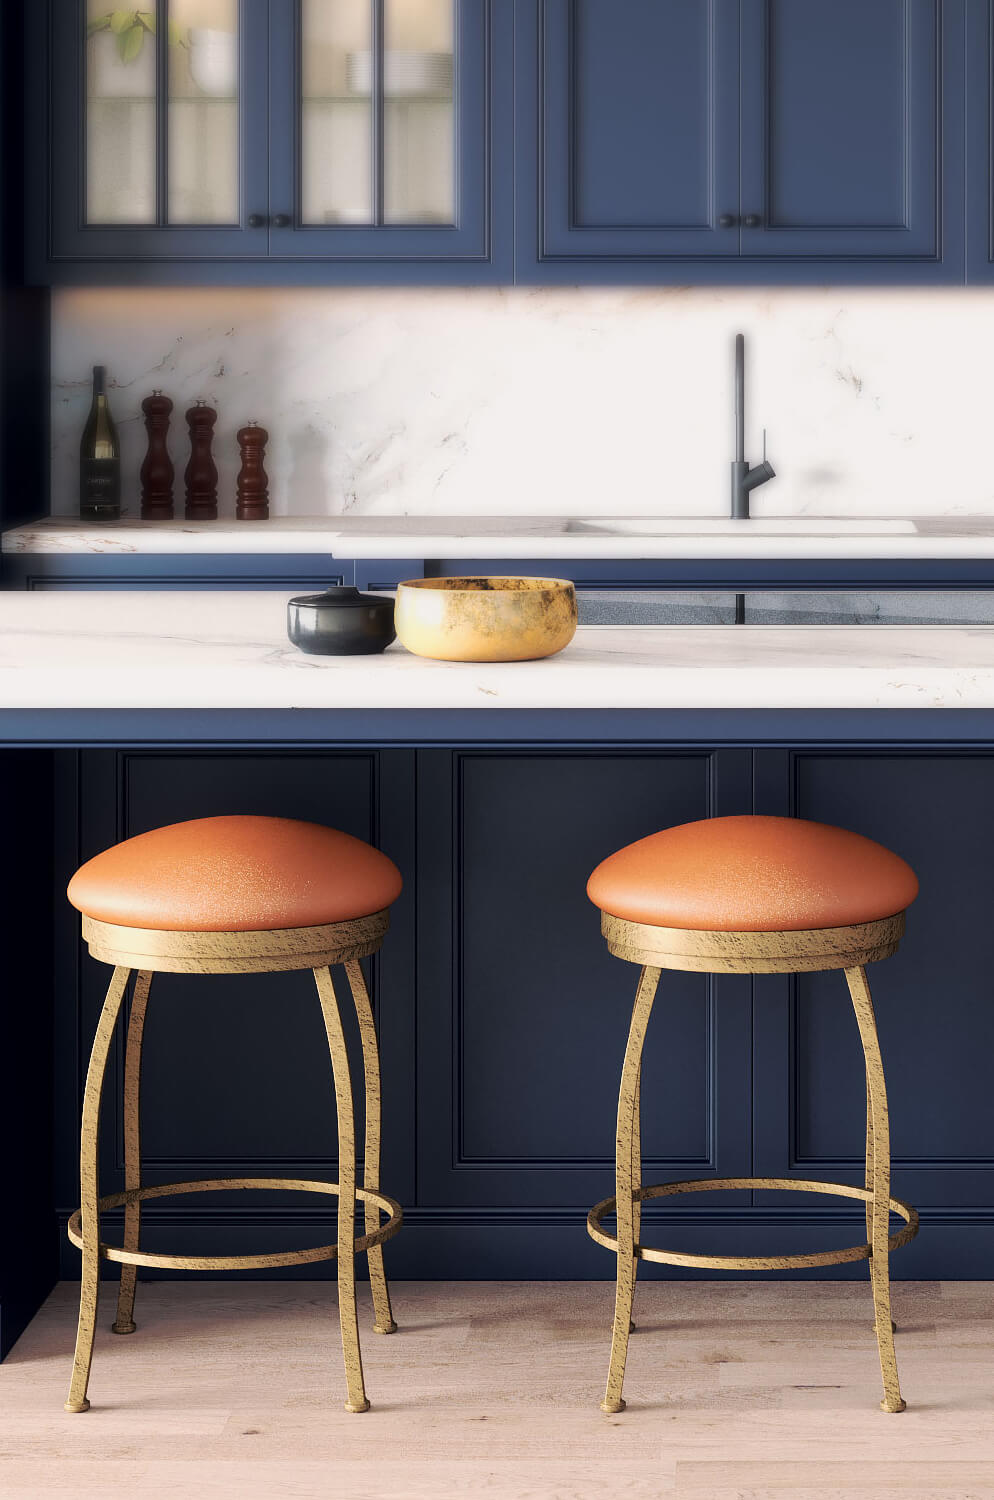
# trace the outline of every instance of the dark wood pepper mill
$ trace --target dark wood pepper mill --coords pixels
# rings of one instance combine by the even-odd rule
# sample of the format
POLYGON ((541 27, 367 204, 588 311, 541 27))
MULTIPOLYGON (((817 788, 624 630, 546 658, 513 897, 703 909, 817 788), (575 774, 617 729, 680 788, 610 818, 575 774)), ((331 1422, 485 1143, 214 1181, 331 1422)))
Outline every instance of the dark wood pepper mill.
POLYGON ((261 520, 269 518, 268 476, 264 467, 265 447, 269 436, 268 432, 254 421, 250 421, 247 426, 239 430, 237 436, 241 457, 241 465, 237 480, 236 520, 261 520))
POLYGON ((212 447, 217 411, 202 400, 185 413, 190 433, 191 457, 185 472, 186 492, 185 518, 189 520, 216 520, 218 473, 212 454, 212 447))
POLYGON ((148 439, 147 454, 140 471, 141 489, 141 519, 157 520, 172 519, 173 512, 174 467, 168 452, 167 439, 173 401, 157 390, 141 402, 148 439))

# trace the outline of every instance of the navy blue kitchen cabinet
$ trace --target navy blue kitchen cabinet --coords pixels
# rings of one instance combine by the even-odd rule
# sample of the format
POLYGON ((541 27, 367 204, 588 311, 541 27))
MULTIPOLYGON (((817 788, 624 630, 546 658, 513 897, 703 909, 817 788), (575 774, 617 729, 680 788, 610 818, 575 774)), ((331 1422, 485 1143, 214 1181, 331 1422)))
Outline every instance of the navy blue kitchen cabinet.
MULTIPOLYGON (((756 811, 839 824, 874 838, 907 858, 920 878, 921 894, 909 910, 907 933, 896 956, 869 969, 888 1085, 895 1195, 922 1209, 922 1240, 930 1241, 932 1263, 957 1267, 954 1274, 964 1278, 990 1276, 989 1244, 994 1198, 994 1144, 988 1067, 994 1036, 989 977, 994 967, 994 937, 987 913, 994 863, 989 831, 994 813, 994 780, 989 749, 836 747, 762 750, 756 754, 756 811)), ((774 1176, 821 1177, 863 1185, 863 1062, 851 1004, 841 973, 754 977, 754 1172, 774 1176)), ((775 1205, 796 1194, 757 1194, 757 1208, 775 1205)))
POLYGON ((231 0, 230 63, 160 26, 128 66, 115 64, 101 0, 51 0, 28 9, 28 275, 40 283, 334 284, 511 282, 954 283, 966 276, 964 220, 968 220, 971 274, 982 280, 991 263, 990 16, 987 0, 572 0, 434 0, 436 26, 412 48, 397 0, 346 8, 318 7, 305 0, 231 0), (99 28, 86 38, 86 14, 99 28))
POLYGON ((967 168, 967 179, 970 185, 967 220, 967 270, 969 282, 990 283, 994 278, 994 3, 990 0, 967 0, 968 7, 967 168))
MULTIPOLYGON (((660 825, 749 808, 751 754, 742 750, 531 751, 221 748, 178 749, 63 752, 58 756, 55 846, 56 1203, 61 1228, 77 1202, 78 1116, 87 1052, 108 975, 85 951, 63 889, 79 862, 124 837, 185 818, 244 812, 315 819, 374 842, 398 862, 406 884, 372 973, 384 1071, 384 1186, 403 1202, 408 1227, 390 1256, 398 1275, 611 1275, 611 1261, 583 1233, 585 1209, 611 1189, 616 1088, 638 969, 609 958, 585 886, 591 868, 614 848, 660 825)), ((222 978, 162 975, 154 983, 145 1064, 144 1170, 149 1183, 228 1175, 335 1175, 334 1106, 320 1021, 308 974, 222 978)), ((671 975, 648 1048, 643 1113, 647 1166, 656 1176, 719 1176, 749 1170, 751 1004, 747 978, 671 975)), ((149 1244, 196 1243, 203 1253, 298 1242, 327 1233, 335 1212, 267 1195, 150 1208, 144 1220, 149 1244)), ((112 1055, 102 1147, 105 1191, 119 1187, 123 1163, 118 1109, 123 1053, 112 1055)), ((62 1237, 62 1274, 72 1275, 77 1256, 62 1237)), ((729 1200, 709 1193, 704 1220, 729 1200)))
MULTIPOLYGON (((405 1204, 415 1200, 414 1133, 414 855, 414 757, 410 751, 286 749, 107 750, 59 753, 55 777, 55 1196, 64 1274, 72 1274, 78 1258, 65 1239, 65 1220, 77 1203, 79 1109, 90 1043, 110 971, 89 956, 79 937, 79 918, 64 896, 66 883, 81 861, 126 837, 184 819, 234 813, 300 818, 330 825, 383 847, 400 867, 407 888, 392 910, 388 942, 366 966, 380 1035, 384 1090, 384 1185, 405 1204)), ((157 975, 152 987, 143 1073, 143 1170, 150 1183, 182 1181, 202 1176, 321 1176, 335 1180, 337 1161, 336 1113, 329 1055, 312 977, 306 972, 236 977, 157 975)), ((213 1195, 209 1205, 179 1198, 147 1213, 149 1243, 164 1247, 196 1243, 209 1254, 227 1247, 318 1243, 335 1216, 317 1204, 307 1206, 276 1193, 213 1195)), ((121 1097, 123 1045, 112 1052, 101 1141, 103 1181, 112 1192, 122 1183, 121 1097)), ((363 1077, 357 1027, 345 1019, 354 1079, 363 1077)), ((362 1094, 357 1089, 358 1138, 362 1140, 362 1094)), ((120 1233, 120 1215, 110 1214, 110 1234, 120 1233)))
POLYGON ((520 0, 516 41, 518 206, 516 260, 517 279, 536 281, 755 281, 878 280, 931 282, 962 280, 964 18, 961 0, 728 0, 520 0))
MULTIPOLYGON (((895 1264, 896 1275, 987 1277, 994 1222, 994 1151, 986 1073, 994 1035, 988 992, 994 949, 985 903, 994 875, 987 831, 994 817, 990 747, 810 744, 789 748, 658 742, 639 745, 265 746, 57 751, 49 864, 54 864, 56 1203, 61 1224, 76 1202, 77 1099, 107 972, 84 952, 63 888, 78 862, 120 838, 183 818, 242 811, 317 819, 377 843, 400 864, 406 884, 372 974, 385 1074, 385 1186, 403 1202, 407 1227, 389 1252, 396 1276, 611 1277, 613 1261, 584 1235, 586 1209, 611 1191, 617 1085, 638 969, 609 956, 584 884, 605 854, 660 827, 692 819, 754 810, 835 822, 881 840, 910 859, 923 883, 899 954, 870 971, 890 1092, 896 1194, 922 1209, 922 1236, 895 1264)), ((864 1085, 853 1012, 842 976, 710 976, 664 974, 646 1047, 642 1089, 645 1181, 765 1174, 862 1182, 864 1085)), ((147 1059, 146 1175, 157 1182, 216 1175, 335 1174, 334 1110, 318 1016, 306 975, 215 979, 162 975, 154 987, 147 1059)), ((646 1241, 686 1250, 815 1250, 863 1239, 860 1207, 790 1194, 720 1193, 646 1207, 646 1241)), ((151 1207, 146 1218, 149 1245, 196 1244, 204 1254, 321 1240, 334 1212, 268 1196, 151 1207)), ((121 1057, 115 1053, 104 1137, 106 1191, 119 1185, 122 1163, 117 1105, 121 1057)), ((62 1241, 62 1275, 74 1274, 75 1253, 62 1241)), ((866 1276, 859 1265, 832 1274, 866 1276)))
POLYGON ((224 284, 511 281, 510 128, 512 19, 509 6, 493 0, 433 0, 416 13, 389 0, 345 7, 318 6, 303 0, 226 0, 227 26, 181 27, 169 17, 168 0, 147 7, 156 31, 137 28, 135 57, 120 56, 126 33, 116 33, 101 0, 48 0, 30 8, 28 123, 29 182, 27 263, 32 280, 54 283, 220 283, 224 284))
MULTIPOLYGON (((586 878, 601 858, 657 827, 748 808, 751 793, 749 752, 642 750, 425 751, 419 763, 419 1188, 425 1205, 504 1211, 503 1228, 512 1232, 521 1214, 546 1214, 531 1255, 560 1254, 598 1274, 596 1249, 570 1242, 582 1210, 610 1192, 618 1079, 638 970, 610 957, 601 936, 599 914, 585 895, 586 878)), ((677 973, 669 976, 646 1050, 643 1126, 647 1170, 656 1178, 731 1175, 748 1171, 749 1046, 750 1012, 748 981, 677 973)))
POLYGON ((288 594, 313 593, 334 584, 353 583, 364 590, 381 591, 394 589, 400 580, 424 577, 425 562, 414 559, 355 559, 319 554, 254 553, 218 554, 105 554, 9 553, 1 556, 0 587, 33 591, 126 589, 223 590, 271 590, 288 594))

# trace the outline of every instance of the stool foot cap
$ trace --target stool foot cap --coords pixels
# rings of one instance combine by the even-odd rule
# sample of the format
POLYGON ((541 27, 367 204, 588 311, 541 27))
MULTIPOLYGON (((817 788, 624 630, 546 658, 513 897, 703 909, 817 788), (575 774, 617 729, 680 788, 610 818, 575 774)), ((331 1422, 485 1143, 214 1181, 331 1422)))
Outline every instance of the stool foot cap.
POLYGON ((398 1325, 393 1321, 386 1325, 374 1324, 373 1328, 373 1332, 379 1334, 388 1335, 396 1332, 398 1325))
POLYGON ((90 1407, 90 1403, 87 1398, 83 1398, 82 1402, 74 1402, 66 1401, 64 1404, 65 1411, 72 1414, 82 1413, 88 1411, 90 1407))
POLYGON ((637 1326, 633 1320, 630 1320, 629 1327, 629 1332, 631 1333, 636 1331, 637 1326))
POLYGON ((129 1323, 123 1324, 115 1321, 112 1325, 111 1331, 116 1334, 121 1335, 133 1334, 136 1330, 136 1325, 133 1321, 129 1323))
MULTIPOLYGON (((892 1319, 891 1324, 891 1329, 892 1333, 897 1332, 897 1324, 892 1319)), ((875 1321, 872 1326, 872 1330, 875 1334, 877 1331, 877 1326, 875 1321)))
POLYGON ((370 1409, 370 1402, 366 1399, 363 1404, 354 1404, 350 1402, 345 1403, 345 1410, 351 1413, 360 1414, 366 1412, 370 1409))
POLYGON ((625 1410, 626 1406, 624 1399, 619 1398, 615 1401, 611 1401, 605 1400, 600 1403, 600 1409, 608 1414, 615 1414, 625 1410))
POLYGON ((881 1401, 880 1406, 881 1410, 887 1413, 894 1414, 898 1414, 906 1410, 906 1403, 903 1399, 899 1399, 899 1404, 895 1404, 889 1403, 886 1399, 881 1401))

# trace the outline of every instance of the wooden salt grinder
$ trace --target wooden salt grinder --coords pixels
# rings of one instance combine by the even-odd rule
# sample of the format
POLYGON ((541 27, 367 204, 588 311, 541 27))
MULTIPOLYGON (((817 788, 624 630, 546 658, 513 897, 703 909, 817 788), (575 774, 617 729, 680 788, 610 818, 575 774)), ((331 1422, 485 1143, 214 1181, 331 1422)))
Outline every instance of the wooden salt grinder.
POLYGON ((185 518, 189 520, 217 520, 217 496, 218 472, 212 456, 213 431, 217 418, 217 412, 202 400, 185 413, 190 433, 191 457, 185 472, 186 490, 185 518))
POLYGON ((174 467, 168 452, 167 439, 173 402, 160 391, 156 390, 141 402, 148 439, 147 454, 140 470, 141 490, 141 518, 152 520, 172 519, 173 515, 173 499, 174 467))
POLYGON ((236 433, 241 455, 241 466, 237 481, 236 520, 261 520, 269 518, 269 503, 268 478, 264 467, 265 449, 269 433, 253 421, 236 433))

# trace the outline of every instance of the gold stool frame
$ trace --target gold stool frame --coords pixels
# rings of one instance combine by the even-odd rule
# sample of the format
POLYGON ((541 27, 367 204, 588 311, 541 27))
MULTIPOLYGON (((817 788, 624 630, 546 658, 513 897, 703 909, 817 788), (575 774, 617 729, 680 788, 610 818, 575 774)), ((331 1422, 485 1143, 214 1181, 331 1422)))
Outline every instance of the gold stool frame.
POLYGON ((899 1384, 890 1305, 889 1252, 912 1241, 920 1227, 916 1210, 890 1195, 889 1123, 884 1073, 865 966, 895 953, 905 928, 904 912, 883 920, 838 928, 768 932, 717 932, 657 927, 625 920, 602 912, 602 931, 611 954, 642 966, 623 1065, 617 1119, 615 1196, 596 1204, 587 1219, 588 1234, 617 1254, 616 1299, 609 1370, 602 1410, 616 1414, 626 1406, 622 1395, 638 1260, 717 1270, 779 1270, 839 1264, 868 1258, 884 1394, 880 1409, 894 1414, 905 1410, 899 1384), (865 1187, 788 1178, 735 1178, 698 1180, 645 1187, 641 1181, 640 1091, 642 1049, 662 969, 718 973, 795 973, 844 969, 864 1051, 867 1096, 865 1187), (641 1205, 645 1200, 684 1193, 731 1189, 769 1189, 820 1192, 864 1201, 867 1243, 839 1250, 771 1257, 706 1256, 654 1249, 641 1245, 641 1205), (601 1226, 604 1215, 617 1214, 617 1235, 612 1235, 601 1226), (893 1211, 905 1219, 905 1227, 890 1235, 889 1216, 893 1211))
POLYGON ((387 1335, 395 1330, 381 1247, 402 1225, 401 1207, 379 1190, 381 1092, 378 1044, 370 1000, 359 960, 379 950, 389 923, 387 910, 370 916, 324 926, 260 932, 179 932, 121 927, 83 916, 83 934, 94 957, 114 967, 94 1039, 84 1091, 81 1133, 81 1207, 68 1222, 69 1239, 82 1250, 80 1312, 70 1390, 64 1409, 75 1414, 86 1410, 98 1302, 101 1258, 121 1263, 115 1334, 133 1333, 137 1266, 200 1271, 263 1269, 337 1259, 340 1324, 350 1413, 367 1411, 358 1328, 355 1277, 355 1253, 367 1253, 375 1319, 373 1331, 387 1335), (339 1182, 270 1178, 215 1179, 142 1187, 140 1156, 140 1084, 143 1032, 153 972, 218 973, 273 972, 312 968, 330 1050, 336 1097, 339 1146, 339 1182), (334 1195, 338 1199, 337 1242, 316 1248, 256 1255, 188 1256, 141 1252, 139 1246, 141 1203, 146 1200, 180 1193, 253 1188, 285 1189, 334 1195), (132 971, 136 976, 126 1043, 124 1094, 125 1191, 99 1197, 98 1144, 101 1095, 113 1035, 132 971), (330 969, 331 964, 345 965, 360 1029, 365 1081, 364 1187, 356 1186, 355 1124, 351 1078, 340 1011, 330 969), (100 1212, 124 1205, 124 1247, 111 1247, 100 1240, 100 1212), (363 1202, 365 1234, 356 1236, 356 1200, 363 1202))

